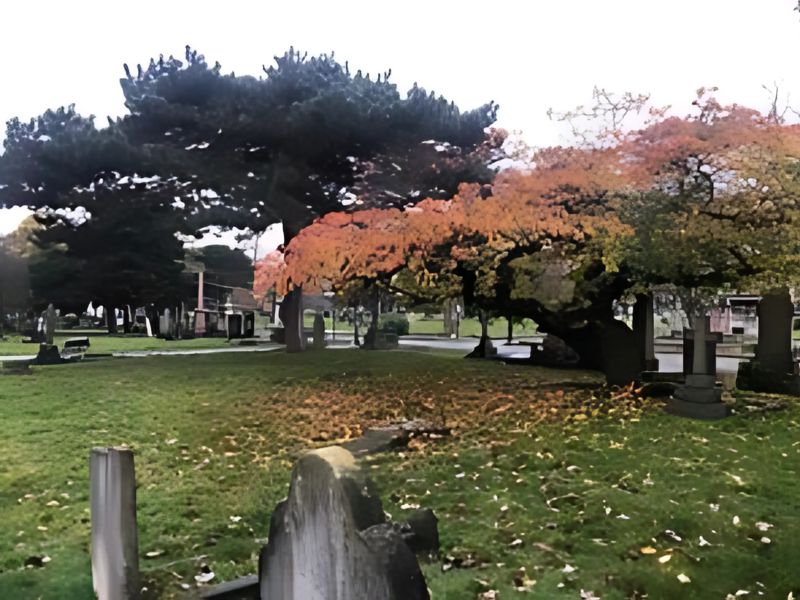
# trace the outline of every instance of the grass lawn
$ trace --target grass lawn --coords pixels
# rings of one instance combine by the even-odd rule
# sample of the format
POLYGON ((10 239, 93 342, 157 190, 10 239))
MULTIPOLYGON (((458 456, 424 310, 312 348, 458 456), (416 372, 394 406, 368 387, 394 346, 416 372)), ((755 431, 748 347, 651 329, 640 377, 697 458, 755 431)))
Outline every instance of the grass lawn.
MULTIPOLYGON (((443 334, 444 330, 443 320, 437 319, 422 319, 423 315, 414 314, 410 316, 410 334, 443 334)), ((459 336, 464 337, 479 337, 481 333, 480 322, 475 318, 463 318, 459 326, 459 336)), ((503 318, 491 319, 489 326, 489 336, 493 338, 507 338, 507 320, 503 318)), ((513 331, 514 337, 536 334, 536 328, 531 320, 526 319, 523 324, 515 324, 513 331)))
POLYGON ((287 490, 291 463, 302 450, 356 435, 367 426, 408 417, 422 417, 454 427, 453 437, 417 441, 407 452, 377 455, 367 465, 382 491, 385 509, 398 521, 412 505, 432 507, 440 519, 442 554, 422 562, 434 600, 464 600, 496 589, 498 598, 578 598, 583 590, 605 598, 723 598, 740 590, 782 600, 800 588, 800 402, 781 398, 783 410, 749 412, 739 397, 735 416, 720 422, 695 422, 663 414, 659 403, 624 394, 612 401, 593 373, 510 366, 429 353, 331 350, 304 354, 267 353, 107 360, 84 364, 34 368, 33 376, 0 376, 0 598, 91 599, 89 560, 88 455, 91 446, 128 444, 136 451, 141 565, 151 597, 178 597, 206 564, 215 572, 215 582, 256 571, 256 554, 266 538, 270 511, 287 490), (49 556, 42 568, 24 568, 27 558, 49 556))
MULTIPOLYGON (((77 332, 73 334, 61 334, 54 336, 54 343, 62 349, 65 340, 74 337, 88 336, 90 340, 89 353, 103 353, 127 351, 156 350, 166 351, 175 350, 202 349, 224 347, 230 346, 225 338, 200 338, 171 341, 153 337, 93 335, 85 332, 77 332)), ((5 341, 0 341, 0 357, 12 355, 35 355, 38 350, 38 344, 22 343, 20 336, 8 336, 5 341)))
MULTIPOLYGON (((406 313, 409 319, 409 335, 444 335, 444 323, 442 319, 426 319, 423 314, 413 313, 406 313)), ((459 333, 461 337, 479 337, 481 332, 480 322, 475 318, 465 318, 460 322, 459 333)), ((489 336, 495 338, 507 338, 507 321, 504 317, 490 320, 489 329, 489 336)), ((536 334, 536 326, 530 319, 526 319, 523 324, 515 323, 513 333, 516 337, 536 334)), ((353 332, 352 324, 337 320, 336 327, 337 332, 353 332)), ((313 328, 314 314, 307 311, 304 315, 304 327, 313 328)), ((325 317, 325 325, 327 330, 331 330, 333 325, 331 317, 325 317)), ((360 329, 362 335, 366 332, 368 325, 366 322, 360 329)))

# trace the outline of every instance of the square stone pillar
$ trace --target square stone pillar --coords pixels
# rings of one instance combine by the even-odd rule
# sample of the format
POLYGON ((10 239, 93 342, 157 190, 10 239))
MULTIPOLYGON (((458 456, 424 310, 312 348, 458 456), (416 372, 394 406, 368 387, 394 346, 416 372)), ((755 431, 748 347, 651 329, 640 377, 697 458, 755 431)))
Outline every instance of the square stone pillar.
POLYGON ((794 372, 794 362, 792 354, 792 324, 794 313, 794 308, 789 290, 783 289, 764 295, 759 302, 757 310, 758 318, 758 342, 755 360, 740 363, 737 378, 737 388, 763 392, 796 395, 800 395, 800 378, 794 372))

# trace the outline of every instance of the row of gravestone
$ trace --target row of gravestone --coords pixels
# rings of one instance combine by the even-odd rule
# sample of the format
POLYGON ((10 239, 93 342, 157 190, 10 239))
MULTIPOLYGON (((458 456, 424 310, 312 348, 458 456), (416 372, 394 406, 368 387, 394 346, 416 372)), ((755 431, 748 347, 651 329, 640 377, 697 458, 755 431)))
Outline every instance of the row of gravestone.
MULTIPOLYGON (((739 362, 736 384, 737 389, 796 395, 800 395, 800 377, 796 372, 792 350, 792 325, 794 314, 794 307, 788 289, 764 295, 758 303, 758 343, 754 360, 739 362)), ((667 409, 672 413, 684 416, 713 419, 722 418, 730 414, 730 406, 721 401, 722 389, 716 382, 716 344, 722 341, 722 334, 710 332, 709 317, 697 317, 694 322, 692 331, 686 331, 684 337, 685 381, 675 392, 668 402, 667 409)))
MULTIPOLYGON (((438 531, 436 518, 431 511, 420 511, 406 524, 389 523, 371 482, 360 469, 353 455, 342 447, 335 446, 308 452, 294 466, 288 497, 276 506, 271 517, 268 542, 261 552, 258 577, 205 589, 201 597, 214 599, 309 600, 429 600, 429 593, 415 553, 438 550, 438 531)), ((97 600, 133 600, 139 597, 138 540, 136 520, 136 488, 132 451, 122 448, 95 448, 90 456, 92 578, 97 600)))

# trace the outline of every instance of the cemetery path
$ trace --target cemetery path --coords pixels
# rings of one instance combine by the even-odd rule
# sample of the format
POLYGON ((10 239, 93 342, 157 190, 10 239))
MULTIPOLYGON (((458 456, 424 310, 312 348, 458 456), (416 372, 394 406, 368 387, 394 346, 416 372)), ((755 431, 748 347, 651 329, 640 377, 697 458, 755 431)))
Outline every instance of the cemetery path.
MULTIPOLYGON (((116 358, 159 356, 176 356, 273 351, 284 347, 277 344, 220 348, 161 350, 139 350, 112 352, 112 356, 116 358)), ((400 339, 400 347, 407 350, 420 349, 447 350, 470 352, 477 343, 477 338, 448 339, 435 336, 405 336, 400 339)), ((518 342, 533 343, 541 341, 539 337, 519 338, 513 344, 507 344, 501 340, 495 340, 495 345, 500 356, 508 358, 527 358, 530 354, 530 347, 518 342)), ((676 372, 682 370, 682 355, 678 353, 656 353, 659 363, 659 371, 664 372, 676 372)), ((722 373, 737 373, 739 361, 747 359, 740 358, 717 356, 717 372, 722 373)), ((3 362, 32 360, 36 355, 12 355, 0 357, 3 362)), ((350 347, 347 335, 337 335, 337 340, 329 347, 334 348, 350 347)))
MULTIPOLYGON (((656 357, 659 361, 659 372, 680 372, 683 368, 683 357, 681 353, 656 353, 656 357)), ((737 373, 739 362, 749 360, 749 356, 740 358, 717 356, 717 373, 737 373)))
MULTIPOLYGON (((112 358, 123 358, 156 356, 175 356, 198 355, 225 353, 260 352, 264 352, 271 351, 283 348, 283 345, 274 344, 270 345, 247 346, 224 348, 194 349, 176 350, 148 350, 111 352, 112 358)), ((33 360, 37 355, 18 355, 0 356, 0 361, 5 362, 33 360)))
MULTIPOLYGON (((457 350, 467 352, 473 349, 477 342, 477 338, 448 339, 418 336, 400 338, 400 346, 407 349, 422 348, 427 348, 451 350, 457 350)), ((524 359, 530 357, 530 348, 525 345, 521 345, 517 343, 507 344, 499 340, 493 340, 500 356, 507 358, 515 358, 524 359)), ((659 371, 664 372, 677 372, 682 371, 682 354, 676 352, 668 353, 655 353, 659 361, 659 371)), ((746 357, 738 358, 734 357, 717 356, 717 372, 722 373, 737 373, 739 362, 750 359, 746 357)), ((541 341, 541 338, 532 337, 519 340, 528 343, 541 341)))
POLYGON ((224 353, 263 352, 271 351, 283 348, 282 345, 275 344, 271 345, 248 346, 225 348, 196 349, 178 350, 149 350, 133 351, 113 352, 112 357, 117 358, 159 356, 174 356, 197 355, 224 353))

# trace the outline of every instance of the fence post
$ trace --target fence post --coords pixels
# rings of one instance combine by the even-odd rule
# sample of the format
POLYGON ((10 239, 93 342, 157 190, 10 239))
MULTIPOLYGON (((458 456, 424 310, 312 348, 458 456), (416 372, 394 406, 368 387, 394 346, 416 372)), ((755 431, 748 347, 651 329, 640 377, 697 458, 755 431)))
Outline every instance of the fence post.
POLYGON ((135 477, 133 452, 128 448, 92 448, 90 459, 91 543, 91 556, 93 587, 98 600, 136 600, 139 596, 139 580, 135 477))

